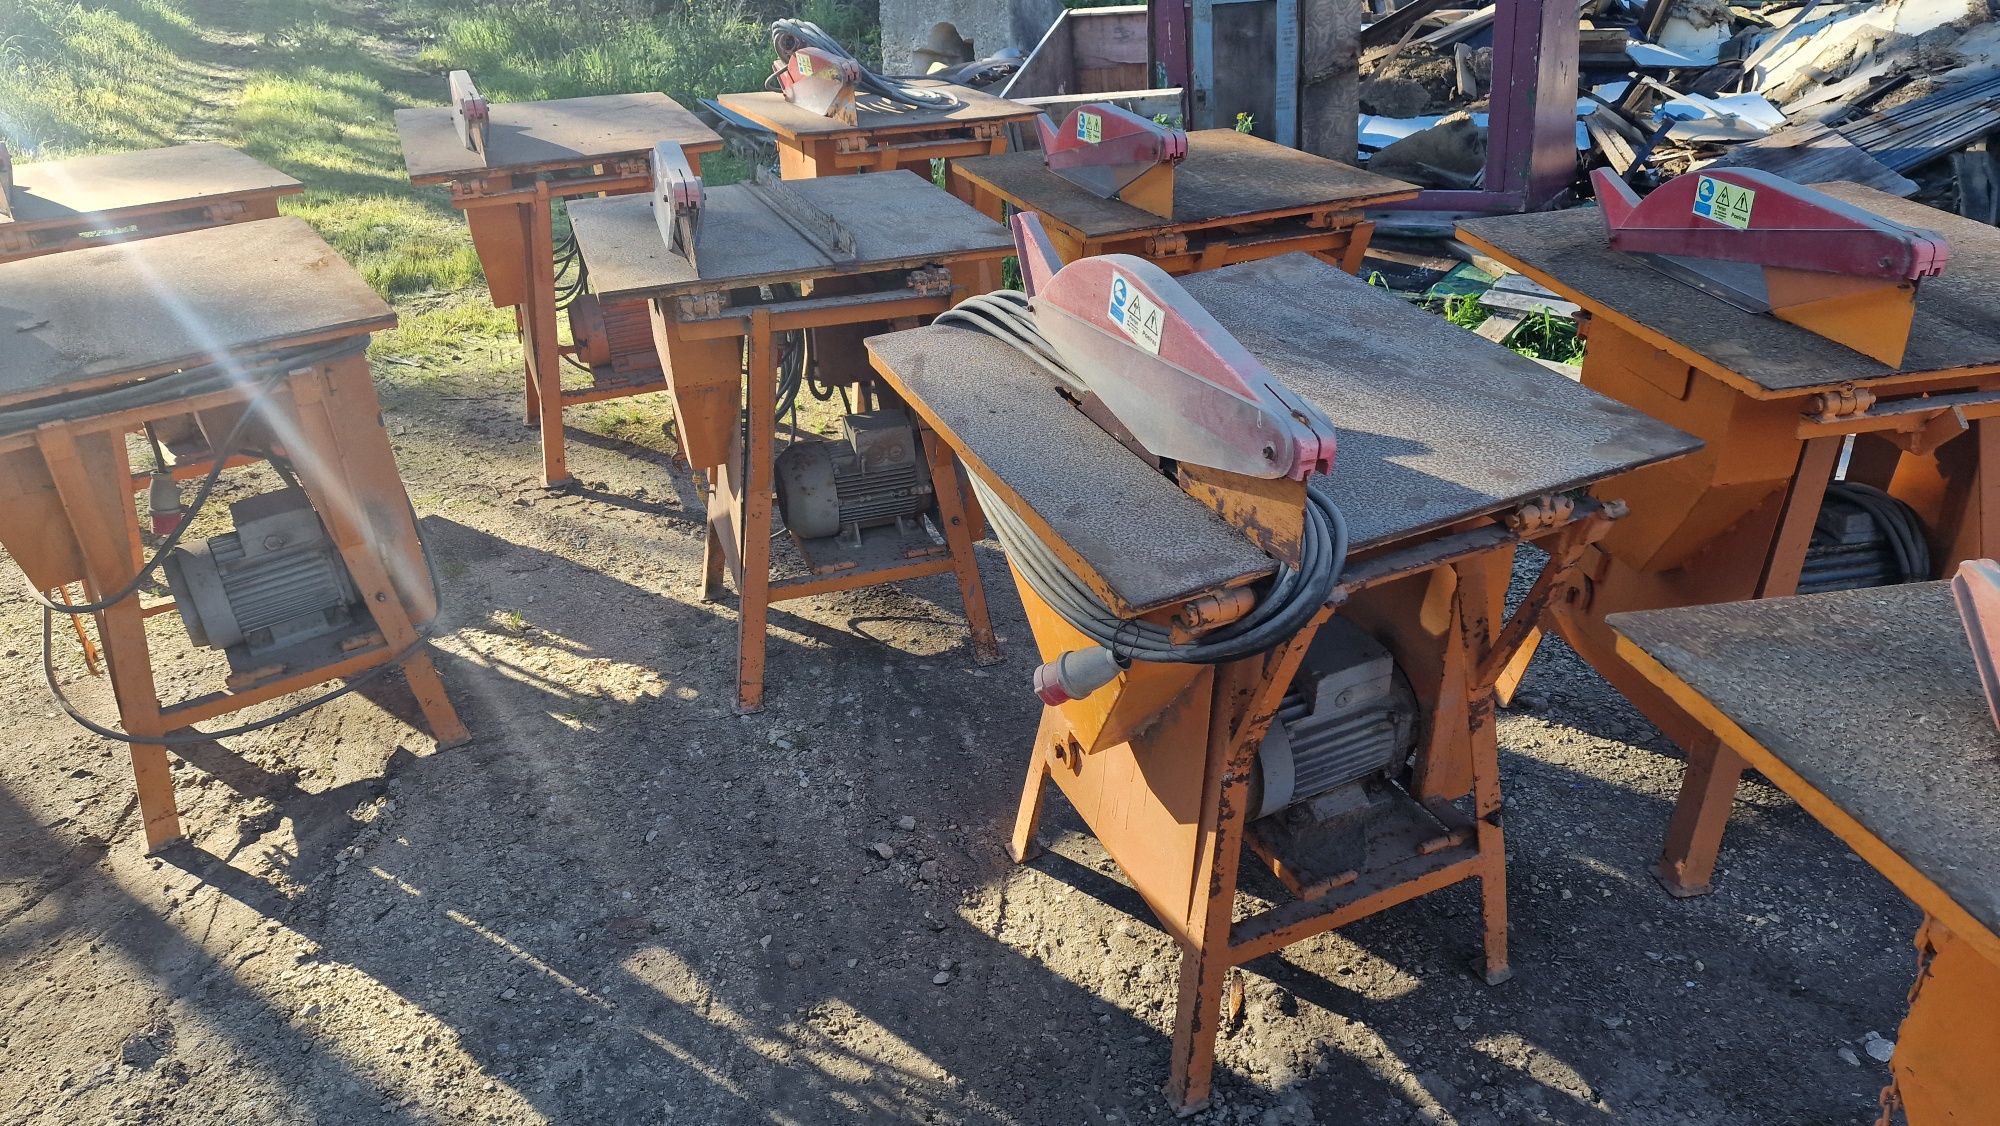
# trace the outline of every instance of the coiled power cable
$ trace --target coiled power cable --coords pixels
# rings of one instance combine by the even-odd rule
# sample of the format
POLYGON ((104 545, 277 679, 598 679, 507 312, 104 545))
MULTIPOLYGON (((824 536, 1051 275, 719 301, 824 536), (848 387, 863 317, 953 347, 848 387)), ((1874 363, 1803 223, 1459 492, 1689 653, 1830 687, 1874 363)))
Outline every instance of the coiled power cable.
MULTIPOLYGON (((1176 641, 1168 627, 1140 620, 1120 619, 976 473, 968 472, 975 493, 1011 560, 1035 594, 1080 632, 1122 661, 1211 664, 1241 659, 1272 648, 1302 629, 1326 602, 1344 566, 1349 543, 1346 522, 1337 505, 1317 491, 1309 489, 1300 566, 1282 565, 1250 613, 1190 641, 1176 641)), ((1080 398, 1087 387, 1037 328, 1027 295, 1016 291, 1001 291, 969 299, 938 317, 936 323, 960 325, 1003 340, 1042 367, 1067 391, 1080 398)))
POLYGON ((780 19, 771 24, 772 44, 780 58, 786 58, 800 47, 813 47, 839 60, 853 63, 861 74, 857 88, 896 103, 916 108, 935 109, 952 109, 962 104, 959 98, 942 89, 919 89, 900 78, 881 75, 864 66, 834 38, 813 22, 795 19, 780 19))

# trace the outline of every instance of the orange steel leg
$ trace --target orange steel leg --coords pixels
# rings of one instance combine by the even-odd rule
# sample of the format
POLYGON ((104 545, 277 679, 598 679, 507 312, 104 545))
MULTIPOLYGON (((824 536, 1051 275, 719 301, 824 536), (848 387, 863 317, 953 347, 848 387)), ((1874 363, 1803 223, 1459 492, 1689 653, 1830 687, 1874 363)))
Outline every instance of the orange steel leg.
POLYGON ((1037 836, 1047 783, 1050 777, 1050 768, 1043 751, 1057 736, 1051 729, 1049 713, 1045 711, 1030 760, 1026 782, 1019 805, 1015 824, 1009 847, 1010 856, 1017 863, 1026 863, 1042 852, 1037 836))
POLYGON ((404 654, 403 672, 440 748, 463 744, 470 737, 450 702, 428 653, 423 650, 412 614, 426 621, 435 614, 435 594, 407 502, 399 503, 403 494, 371 381, 366 378, 365 362, 358 357, 338 362, 326 375, 304 374, 291 379, 292 397, 303 446, 314 454, 296 458, 297 473, 391 654, 404 654))
MULTIPOLYGON (((561 389, 561 363, 556 321, 554 260, 552 253, 530 252, 531 271, 521 315, 526 332, 522 343, 532 381, 543 451, 545 487, 557 487, 569 484, 572 478, 567 470, 561 389)), ((553 247, 552 204, 546 182, 538 182, 534 199, 529 206, 531 228, 529 248, 553 247)))
POLYGON ((970 532, 970 522, 962 500, 966 490, 957 458, 932 429, 923 426, 921 436, 933 486, 935 499, 966 615, 976 664, 993 665, 1002 659, 992 626, 970 532))
POLYGON ((1996 1083, 1994 1060, 2000 1057, 2000 968, 1971 942, 1950 930, 1940 919, 1927 915, 1916 937, 1919 971, 1910 993, 1910 1009, 1898 1032, 1890 1085, 1883 1093, 1883 1113, 1877 1126, 1890 1126, 1898 1109, 1909 1126, 1991 1122, 1995 1105, 2000 1105, 2000 1083, 1996 1083))
POLYGON ((1738 754, 1711 737, 1685 745, 1686 763, 1681 787, 1673 809, 1663 852, 1652 871, 1670 894, 1684 898, 1709 893, 1713 871, 1738 785, 1747 765, 1738 754))
POLYGON ((739 595, 737 711, 747 714, 761 710, 764 687, 765 650, 769 600, 772 493, 774 486, 773 439, 776 423, 776 391, 773 335, 768 312, 760 308, 751 312, 749 338, 748 412, 739 522, 734 525, 741 562, 739 595))
MULTIPOLYGON (((117 591, 130 581, 136 569, 130 540, 137 530, 136 511, 127 522, 120 519, 134 503, 124 486, 130 470, 124 446, 103 433, 74 436, 68 427, 56 425, 45 428, 36 436, 85 564, 87 595, 94 601, 117 591)), ((139 602, 130 597, 96 615, 105 660, 124 730, 137 737, 165 734, 139 602)), ((165 746, 136 742, 129 744, 147 849, 154 852, 180 838, 182 833, 165 746)))

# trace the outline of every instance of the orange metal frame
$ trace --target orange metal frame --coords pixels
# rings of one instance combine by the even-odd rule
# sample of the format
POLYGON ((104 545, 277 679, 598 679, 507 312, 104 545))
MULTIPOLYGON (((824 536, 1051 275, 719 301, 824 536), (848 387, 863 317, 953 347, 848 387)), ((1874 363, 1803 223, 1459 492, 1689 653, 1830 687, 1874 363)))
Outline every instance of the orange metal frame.
MULTIPOLYGON (((124 729, 135 736, 161 735, 375 667, 402 655, 403 672, 440 747, 468 739, 417 631, 436 614, 435 596, 364 355, 357 354, 289 372, 247 425, 267 447, 275 433, 293 433, 315 456, 295 459, 298 477, 361 594, 376 628, 328 662, 314 667, 275 666, 232 677, 228 688, 163 705, 153 675, 145 618, 175 610, 171 600, 143 604, 136 594, 94 616, 124 729)), ((150 422, 197 413, 233 421, 257 393, 252 388, 234 388, 191 399, 57 423, 0 440, 0 540, 38 590, 57 590, 79 580, 91 601, 125 586, 145 560, 125 437, 150 422)), ((131 751, 147 845, 156 850, 182 836, 164 745, 134 741, 131 751)))
MULTIPOLYGON (((861 278, 803 280, 804 297, 761 304, 730 307, 727 292, 651 299, 656 348, 673 395, 682 444, 691 465, 709 474, 702 597, 709 602, 721 598, 725 573, 739 591, 737 710, 747 713, 762 709, 768 612, 772 603, 951 572, 958 582, 977 663, 990 664, 1000 659, 971 542, 984 531, 956 460, 930 430, 921 434, 946 548, 910 558, 773 581, 771 552, 776 429, 777 333, 810 329, 825 373, 867 372, 858 343, 863 326, 916 327, 965 297, 998 288, 998 260, 989 258, 950 264, 951 292, 929 296, 902 285, 870 293, 861 278), (746 346, 750 379, 743 376, 746 346)), ((893 282, 910 271, 885 271, 893 282)))
MULTIPOLYGON (((1009 849, 1018 863, 1036 855, 1035 833, 1047 784, 1052 778, 1183 951, 1167 1097, 1184 1114, 1207 1105, 1227 978, 1231 969, 1298 942, 1470 878, 1481 881, 1483 957, 1475 969, 1491 985, 1509 978, 1503 832, 1493 684, 1514 658, 1587 544, 1602 534, 1617 512, 1591 503, 1571 511, 1560 524, 1513 530, 1484 519, 1353 561, 1325 610, 1293 638, 1266 654, 1216 667, 1134 663, 1109 689, 1043 712, 1009 849), (1388 862, 1327 877, 1299 866, 1246 819, 1255 757, 1317 629, 1335 613, 1344 614, 1389 648, 1418 695, 1423 735, 1406 786, 1440 828, 1388 862), (1246 857, 1270 868, 1296 899, 1240 918, 1235 911, 1239 870, 1246 857), (1510 618, 1503 605, 1518 542, 1540 540, 1551 556, 1534 588, 1510 618), (1469 817, 1456 803, 1470 798, 1469 817)), ((1016 584, 1045 660, 1089 644, 1016 574, 1016 584)))
MULTIPOLYGON (((563 346, 558 331, 553 205, 554 199, 631 194, 651 190, 651 173, 646 156, 609 163, 580 163, 571 169, 519 175, 502 170, 451 182, 451 204, 464 212, 496 307, 514 307, 523 348, 526 383, 526 424, 539 429, 543 452, 545 485, 556 488, 569 482, 561 411, 567 406, 664 390, 659 380, 565 389, 562 385, 563 346)), ((683 146, 693 172, 699 175, 701 154, 721 148, 721 141, 683 146)))
MULTIPOLYGON (((1846 478, 1879 486, 1911 505, 1927 527, 1936 577, 1950 576, 1960 561, 2000 551, 2000 368, 1900 374, 1831 389, 1772 392, 1624 316, 1598 307, 1578 319, 1587 343, 1581 377, 1583 385, 1704 440, 1705 448, 1688 457, 1634 471, 1598 486, 1596 493, 1623 498, 1634 512, 1582 561, 1577 584, 1554 606, 1550 626, 1685 752, 1689 762, 1655 875, 1677 897, 1707 893, 1743 762, 1617 654, 1616 635, 1604 622, 1608 614, 1795 594, 1821 504, 1847 440, 1854 442, 1846 478)), ((1582 298, 1555 278, 1508 259, 1508 263, 1564 296, 1582 298)), ((1505 700, 1520 682, 1515 674, 1499 685, 1505 700)), ((1490 254, 1496 250, 1461 231, 1490 254)))
POLYGON ((1623 664, 1705 733, 1708 742, 1740 769, 1753 766, 1913 900, 1926 914, 1916 936, 1917 973, 1909 994, 1910 1010, 1899 1029, 1889 1085, 1882 1091, 1882 1113, 1876 1126, 1892 1126, 1897 1120, 1920 1126, 1991 1121, 2000 1095, 1993 1062, 2000 1057, 2000 939, 1943 889, 1646 651, 1618 634, 1615 647, 1623 664))

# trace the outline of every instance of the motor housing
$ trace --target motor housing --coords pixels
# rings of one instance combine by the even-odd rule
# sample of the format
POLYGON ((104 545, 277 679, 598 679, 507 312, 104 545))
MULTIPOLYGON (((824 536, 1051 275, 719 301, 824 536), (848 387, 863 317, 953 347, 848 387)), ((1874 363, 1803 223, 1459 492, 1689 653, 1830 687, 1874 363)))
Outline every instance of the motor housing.
POLYGON ((776 483, 779 505, 787 527, 800 538, 815 539, 841 535, 858 544, 862 529, 893 524, 903 526, 930 508, 933 490, 927 463, 919 454, 918 437, 906 413, 897 407, 843 416, 841 436, 837 440, 807 439, 789 446, 776 460, 776 483))
POLYGON ((1400 768, 1417 744, 1418 710, 1415 694, 1390 652, 1358 626, 1336 615, 1320 628, 1280 703, 1278 714, 1260 748, 1252 781, 1251 818, 1270 816, 1296 805, 1326 797, 1400 768))
POLYGON ((568 306, 567 313, 577 359, 594 369, 608 368, 618 374, 659 371, 659 364, 646 300, 604 303, 592 294, 581 294, 568 306))
POLYGON ((256 655, 343 629, 352 622, 361 596, 302 488, 288 488, 238 501, 229 507, 234 530, 173 549, 164 562, 164 571, 189 638, 197 645, 223 650, 240 644, 256 655))

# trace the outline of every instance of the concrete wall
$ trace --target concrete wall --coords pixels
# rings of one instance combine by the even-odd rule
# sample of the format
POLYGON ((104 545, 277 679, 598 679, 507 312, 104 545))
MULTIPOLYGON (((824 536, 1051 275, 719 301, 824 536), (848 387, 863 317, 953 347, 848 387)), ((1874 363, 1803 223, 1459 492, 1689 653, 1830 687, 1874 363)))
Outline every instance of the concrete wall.
POLYGON ((912 53, 929 42, 934 28, 941 23, 953 24, 961 38, 972 40, 974 57, 987 57, 1006 47, 1015 45, 1025 54, 1031 50, 1065 7, 1061 0, 879 0, 885 73, 919 73, 922 68, 912 53))

